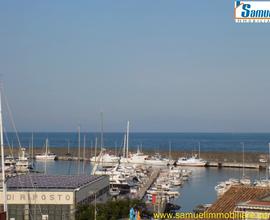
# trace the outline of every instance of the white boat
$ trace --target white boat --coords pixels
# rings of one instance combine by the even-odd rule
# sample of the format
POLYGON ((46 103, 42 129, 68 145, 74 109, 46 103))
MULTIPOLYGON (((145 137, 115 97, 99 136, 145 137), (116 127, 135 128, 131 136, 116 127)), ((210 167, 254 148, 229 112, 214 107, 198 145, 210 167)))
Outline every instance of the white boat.
MULTIPOLYGON (((101 156, 100 161, 102 163, 118 163, 120 158, 120 157, 106 153, 105 153, 101 156)), ((96 162, 98 158, 98 157, 93 156, 93 157, 90 158, 91 163, 92 162, 96 162)))
POLYGON ((120 192, 119 188, 115 187, 111 187, 109 191, 110 195, 113 196, 117 196, 121 193, 120 192))
POLYGON ((55 160, 57 156, 56 154, 48 152, 46 155, 46 153, 42 154, 37 154, 35 157, 36 160, 47 160, 45 159, 50 160, 55 160))
POLYGON ((207 163, 208 162, 202 159, 197 157, 199 156, 196 155, 194 156, 193 156, 189 158, 183 157, 179 158, 177 162, 176 163, 177 165, 182 166, 191 166, 202 167, 206 166, 207 163))
POLYGON ((260 158, 259 161, 261 163, 267 163, 267 160, 263 158, 260 158))
POLYGON ((251 184, 251 180, 249 178, 245 178, 245 177, 241 179, 240 178, 240 183, 244 185, 250 185, 251 184))
POLYGON ((165 166, 169 165, 169 161, 170 163, 169 159, 163 158, 160 156, 162 155, 156 154, 152 157, 149 157, 145 159, 145 163, 146 165, 159 166, 165 166))
POLYGON ((127 162, 129 163, 138 164, 145 164, 145 161, 147 157, 148 159, 148 155, 146 155, 139 150, 139 148, 138 148, 136 153, 132 154, 127 158, 127 162))
POLYGON ((225 192, 229 190, 231 186, 238 185, 242 183, 237 179, 231 178, 230 179, 223 182, 220 182, 215 188, 216 192, 217 190, 217 195, 220 196, 224 194, 225 192))
POLYGON ((175 179, 171 180, 172 185, 177 186, 181 186, 182 185, 182 181, 179 179, 175 179))
POLYGON ((46 149, 44 153, 40 154, 36 154, 35 157, 36 160, 56 160, 57 156, 55 153, 51 153, 48 149, 48 139, 46 139, 46 149))
POLYGON ((25 148, 21 148, 21 151, 20 149, 18 160, 16 162, 15 168, 17 172, 27 172, 31 170, 29 169, 32 169, 31 163, 28 158, 27 158, 25 153, 26 149, 25 148))
POLYGON ((5 165, 5 171, 9 173, 11 173, 15 171, 16 161, 13 156, 9 156, 5 157, 4 163, 5 165))
POLYGON ((260 187, 270 187, 270 180, 264 179, 262 180, 258 180, 254 182, 254 185, 260 187))

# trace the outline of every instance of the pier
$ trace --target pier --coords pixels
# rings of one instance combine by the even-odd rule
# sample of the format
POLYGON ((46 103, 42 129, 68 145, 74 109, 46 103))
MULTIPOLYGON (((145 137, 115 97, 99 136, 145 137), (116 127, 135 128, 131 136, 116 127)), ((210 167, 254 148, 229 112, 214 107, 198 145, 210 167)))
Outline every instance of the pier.
POLYGON ((224 167, 229 168, 244 168, 242 167, 249 169, 266 169, 267 165, 264 163, 244 163, 246 164, 235 162, 208 162, 206 166, 207 167, 216 167, 220 168, 224 167))
POLYGON ((139 190, 137 194, 137 199, 141 200, 144 196, 146 192, 151 186, 157 178, 159 176, 160 170, 161 169, 154 169, 152 173, 151 174, 151 175, 148 180, 143 186, 139 188, 139 190))

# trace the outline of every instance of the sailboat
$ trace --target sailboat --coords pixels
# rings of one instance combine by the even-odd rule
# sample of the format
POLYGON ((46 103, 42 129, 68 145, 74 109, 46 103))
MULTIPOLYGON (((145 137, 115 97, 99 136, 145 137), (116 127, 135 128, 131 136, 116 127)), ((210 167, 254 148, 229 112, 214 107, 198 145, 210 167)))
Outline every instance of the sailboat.
POLYGON ((46 147, 46 149, 44 153, 40 154, 36 154, 35 157, 36 160, 56 160, 57 156, 56 154, 52 153, 48 150, 48 139, 46 139, 45 149, 46 147))
POLYGON ((244 159, 245 161, 244 152, 244 143, 242 143, 242 151, 243 165, 242 169, 243 173, 242 174, 242 178, 240 179, 240 183, 244 185, 249 185, 251 184, 251 180, 247 177, 246 178, 245 171, 245 163, 244 159))

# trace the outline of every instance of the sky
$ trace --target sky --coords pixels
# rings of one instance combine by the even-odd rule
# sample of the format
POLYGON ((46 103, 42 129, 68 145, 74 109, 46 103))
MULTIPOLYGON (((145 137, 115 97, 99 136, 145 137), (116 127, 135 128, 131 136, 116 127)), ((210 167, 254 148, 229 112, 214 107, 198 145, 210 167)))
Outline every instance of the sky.
POLYGON ((138 132, 270 132, 270 68, 269 55, 270 43, 269 39, 270 29, 268 24, 235 24, 233 18, 233 1, 223 0, 188 1, 170 0, 109 0, 77 1, 63 0, 29 1, 14 0, 0 2, 0 72, 5 94, 9 103, 17 129, 21 131, 75 131, 79 124, 84 131, 96 131, 100 129, 100 111, 104 116, 104 130, 114 132, 124 130, 128 119, 131 124, 131 131, 138 132))

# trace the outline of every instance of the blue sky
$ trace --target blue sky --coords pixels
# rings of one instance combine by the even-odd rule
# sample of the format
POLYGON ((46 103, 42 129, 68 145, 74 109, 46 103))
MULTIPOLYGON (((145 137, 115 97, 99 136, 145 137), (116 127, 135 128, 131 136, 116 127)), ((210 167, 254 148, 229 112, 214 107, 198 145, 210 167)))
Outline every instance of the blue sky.
POLYGON ((269 42, 270 29, 267 24, 235 24, 233 20, 233 1, 224 0, 200 1, 119 0, 103 1, 24 1, 0 1, 0 72, 4 81, 5 93, 8 98, 19 131, 74 131, 79 123, 85 131, 96 131, 99 126, 99 112, 104 111, 104 126, 106 131, 123 131, 127 119, 131 120, 131 131, 166 131, 187 132, 192 131, 219 132, 270 132, 270 81, 269 42))

